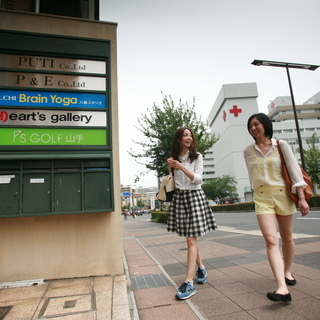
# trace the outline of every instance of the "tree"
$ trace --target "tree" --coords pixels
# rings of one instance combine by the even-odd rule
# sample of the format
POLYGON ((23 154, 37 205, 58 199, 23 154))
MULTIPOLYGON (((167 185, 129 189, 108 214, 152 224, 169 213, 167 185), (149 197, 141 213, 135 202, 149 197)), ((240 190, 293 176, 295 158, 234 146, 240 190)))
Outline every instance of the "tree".
POLYGON ((306 170, 311 177, 312 183, 318 185, 319 187, 320 181, 320 151, 318 147, 316 145, 317 141, 317 137, 316 133, 314 133, 311 138, 309 143, 308 144, 309 149, 308 150, 304 150, 304 154, 305 160, 306 170))
POLYGON ((221 177, 219 177, 211 179, 207 182, 202 185, 202 188, 206 195, 208 199, 210 199, 214 200, 216 197, 221 198, 238 198, 237 190, 236 186, 237 182, 234 177, 233 177, 229 175, 224 175, 221 177))
POLYGON ((140 208, 144 207, 145 203, 144 200, 140 199, 138 199, 137 202, 137 207, 141 207, 140 208))
POLYGON ((137 162, 143 164, 149 170, 156 171, 158 178, 167 174, 167 164, 166 160, 170 157, 172 138, 175 131, 180 127, 189 127, 194 133, 198 142, 198 151, 203 154, 218 140, 208 132, 209 127, 207 122, 202 121, 200 116, 198 120, 194 111, 195 105, 195 99, 193 99, 193 103, 191 107, 187 103, 183 104, 181 98, 176 106, 171 97, 163 96, 163 107, 161 108, 154 103, 151 110, 147 109, 147 113, 141 115, 138 121, 139 126, 135 126, 136 129, 143 133, 146 139, 144 142, 138 141, 132 141, 142 147, 142 152, 137 152, 132 149, 128 153, 135 158, 137 162), (145 159, 145 164, 140 160, 145 159))

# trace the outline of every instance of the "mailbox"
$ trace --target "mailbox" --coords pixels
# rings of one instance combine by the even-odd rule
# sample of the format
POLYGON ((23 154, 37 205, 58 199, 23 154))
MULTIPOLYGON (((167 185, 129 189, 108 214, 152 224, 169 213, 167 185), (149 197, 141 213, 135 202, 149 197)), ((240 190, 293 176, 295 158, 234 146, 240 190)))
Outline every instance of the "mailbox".
POLYGON ((43 160, 0 161, 0 192, 2 196, 2 200, 0 203, 0 217, 18 217, 25 216, 48 215, 89 212, 99 212, 112 211, 113 209, 111 162, 111 154, 103 159, 83 159, 43 160))

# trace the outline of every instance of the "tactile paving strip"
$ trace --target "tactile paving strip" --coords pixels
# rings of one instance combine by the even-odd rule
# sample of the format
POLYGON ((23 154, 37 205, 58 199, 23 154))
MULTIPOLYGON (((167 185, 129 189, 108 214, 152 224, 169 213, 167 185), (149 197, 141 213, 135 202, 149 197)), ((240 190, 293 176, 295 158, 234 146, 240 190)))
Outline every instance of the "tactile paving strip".
POLYGON ((154 274, 152 275, 146 275, 131 277, 131 281, 133 290, 151 288, 159 287, 170 286, 172 285, 165 275, 163 274, 154 274))

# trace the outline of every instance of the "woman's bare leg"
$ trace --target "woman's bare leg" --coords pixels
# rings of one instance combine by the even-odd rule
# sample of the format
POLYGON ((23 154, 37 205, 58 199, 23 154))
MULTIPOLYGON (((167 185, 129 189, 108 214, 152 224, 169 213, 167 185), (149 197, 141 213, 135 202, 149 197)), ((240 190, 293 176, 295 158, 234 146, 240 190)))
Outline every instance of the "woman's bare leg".
POLYGON ((280 251, 279 245, 279 241, 277 231, 277 218, 275 214, 262 214, 257 216, 258 222, 266 243, 267 254, 269 262, 278 286, 277 293, 282 294, 287 294, 288 290, 285 282, 284 269, 284 265, 280 251))
POLYGON ((193 279, 195 270, 195 266, 198 261, 202 262, 201 261, 198 248, 197 237, 189 237, 191 238, 186 238, 187 242, 188 249, 187 258, 187 264, 186 281, 189 281, 192 285, 193 283, 193 279))
POLYGON ((279 226, 279 230, 282 241, 282 250, 284 261, 284 271, 285 277, 292 280, 293 279, 292 277, 291 270, 295 253, 295 247, 294 242, 292 236, 292 231, 293 217, 294 215, 283 216, 277 215, 278 224, 279 226))

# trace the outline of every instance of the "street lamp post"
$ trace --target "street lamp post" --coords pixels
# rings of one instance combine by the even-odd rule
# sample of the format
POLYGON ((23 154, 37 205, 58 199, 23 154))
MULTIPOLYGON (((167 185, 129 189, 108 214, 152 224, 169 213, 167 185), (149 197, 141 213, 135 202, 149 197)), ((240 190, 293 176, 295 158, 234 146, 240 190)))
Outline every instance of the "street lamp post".
POLYGON ((301 69, 313 71, 317 69, 319 66, 317 65, 303 64, 284 62, 273 61, 261 60, 254 60, 251 64, 258 66, 264 66, 281 67, 286 68, 287 76, 289 84, 290 91, 295 121, 296 127, 299 146, 301 160, 301 164, 303 169, 306 170, 303 150, 301 137, 298 120, 294 98, 291 81, 290 77, 289 68, 301 69))

